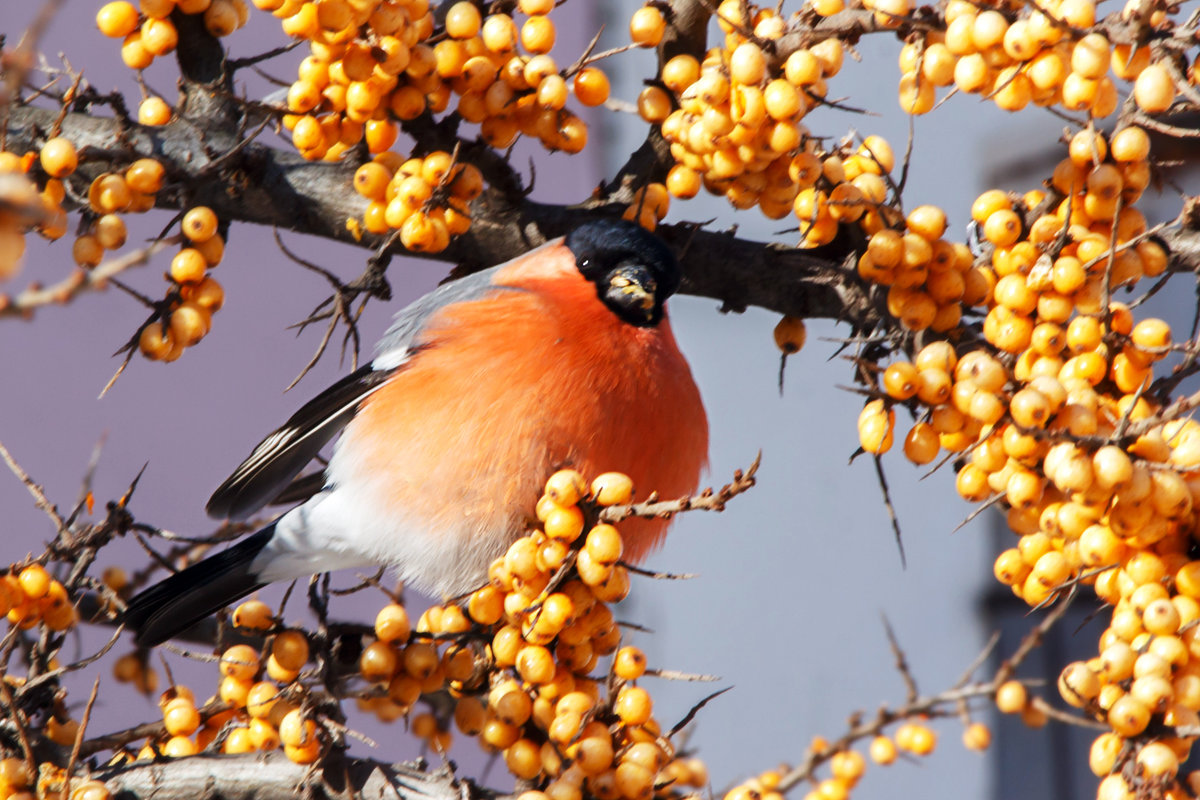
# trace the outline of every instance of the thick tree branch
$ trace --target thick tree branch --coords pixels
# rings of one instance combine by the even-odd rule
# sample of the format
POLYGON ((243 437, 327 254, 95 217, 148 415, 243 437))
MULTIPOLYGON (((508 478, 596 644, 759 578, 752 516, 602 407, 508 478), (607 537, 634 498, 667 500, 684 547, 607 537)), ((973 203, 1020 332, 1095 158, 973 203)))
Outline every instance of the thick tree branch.
POLYGON ((136 797, 141 800, 292 800, 298 796, 314 800, 497 800, 503 796, 455 776, 449 768, 430 771, 422 765, 392 764, 366 759, 330 759, 323 768, 313 769, 290 762, 281 751, 234 756, 226 755, 207 755, 149 763, 140 762, 107 769, 92 776, 105 782, 115 797, 136 797))
MULTIPOLYGON (((347 219, 360 218, 367 202, 350 188, 355 163, 307 162, 297 154, 238 139, 237 133, 213 128, 202 130, 183 119, 157 129, 73 111, 62 120, 62 133, 78 145, 83 155, 75 188, 86 195, 86 184, 104 171, 119 169, 138 158, 152 156, 166 165, 170 183, 158 196, 159 205, 170 209, 200 203, 211 206, 222 220, 250 222, 320 236, 360 246, 378 247, 383 240, 369 235, 358 240, 346 226, 347 219)), ((841 268, 841 254, 835 250, 809 251, 696 229, 688 225, 661 226, 660 233, 684 258, 686 274, 683 292, 719 300, 727 310, 741 310, 753 305, 796 316, 835 318, 868 327, 878 316, 865 287, 851 270, 841 268)), ((586 218, 614 214, 624 207, 573 207, 539 203, 492 187, 474 203, 472 228, 434 258, 459 264, 465 273, 511 258, 553 237, 562 235, 586 218)), ((58 115, 54 110, 25 106, 13 109, 8 134, 10 147, 18 151, 38 148, 58 115)))

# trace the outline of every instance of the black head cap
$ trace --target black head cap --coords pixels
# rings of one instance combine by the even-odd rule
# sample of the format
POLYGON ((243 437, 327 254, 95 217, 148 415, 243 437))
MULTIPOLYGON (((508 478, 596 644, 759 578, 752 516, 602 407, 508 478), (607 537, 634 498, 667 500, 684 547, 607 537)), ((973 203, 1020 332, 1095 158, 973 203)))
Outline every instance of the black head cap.
POLYGON ((654 326, 662 319, 664 301, 677 290, 681 279, 681 272, 675 257, 663 241, 638 225, 624 220, 602 219, 585 222, 565 237, 565 243, 574 255, 581 274, 595 284, 598 296, 605 305, 624 321, 637 326, 654 326))

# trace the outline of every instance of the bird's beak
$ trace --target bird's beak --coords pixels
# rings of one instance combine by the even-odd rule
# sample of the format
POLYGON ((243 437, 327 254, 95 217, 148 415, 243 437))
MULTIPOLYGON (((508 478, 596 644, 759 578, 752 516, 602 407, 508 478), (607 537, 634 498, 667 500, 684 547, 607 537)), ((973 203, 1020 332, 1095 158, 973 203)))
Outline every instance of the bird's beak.
POLYGON ((657 281, 649 270, 644 265, 620 265, 609 274, 606 296, 609 302, 623 309, 628 315, 641 318, 648 322, 652 322, 657 301, 657 281))

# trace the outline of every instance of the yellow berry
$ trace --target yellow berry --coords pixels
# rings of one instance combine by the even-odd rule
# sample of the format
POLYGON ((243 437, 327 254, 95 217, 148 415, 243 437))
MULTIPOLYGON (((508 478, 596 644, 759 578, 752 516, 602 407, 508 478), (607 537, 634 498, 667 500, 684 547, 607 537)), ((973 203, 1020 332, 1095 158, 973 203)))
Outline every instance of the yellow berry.
POLYGON ((788 355, 794 354, 800 351, 806 342, 806 327, 804 322, 800 317, 784 316, 776 325, 773 333, 776 345, 784 353, 788 355))
POLYGON ((78 163, 78 157, 74 145, 64 137, 56 137, 47 141, 42 147, 39 154, 39 159, 42 167, 51 177, 60 178, 70 175, 75 169, 78 163))
POLYGON ((286 671, 297 671, 303 668, 308 659, 309 649, 307 638, 299 631, 285 631, 276 635, 272 643, 271 656, 279 667, 286 671))
POLYGON ((869 753, 872 760, 881 765, 887 765, 893 763, 897 756, 897 749, 895 744, 889 737, 880 735, 873 738, 869 746, 869 753))
POLYGON ((186 212, 181 222, 181 230, 188 239, 193 242, 204 242, 212 238, 217 233, 218 220, 215 213, 209 208, 205 206, 197 206, 186 212))
POLYGON ((609 472, 600 475, 593 479, 590 487, 593 500, 600 506, 624 505, 633 501, 634 487, 632 480, 624 473, 609 472))

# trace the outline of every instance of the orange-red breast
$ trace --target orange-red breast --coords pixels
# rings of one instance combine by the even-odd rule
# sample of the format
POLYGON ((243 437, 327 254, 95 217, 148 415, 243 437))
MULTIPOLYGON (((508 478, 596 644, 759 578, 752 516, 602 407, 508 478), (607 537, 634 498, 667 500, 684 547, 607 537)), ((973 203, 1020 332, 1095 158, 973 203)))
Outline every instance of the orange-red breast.
MULTIPOLYGON (((694 491, 706 459, 708 430, 700 395, 669 327, 664 304, 680 283, 679 265, 662 241, 632 223, 606 220, 585 223, 569 234, 503 264, 443 286, 401 311, 378 347, 374 361, 318 395, 257 446, 243 464, 215 491, 206 508, 215 517, 246 518, 281 493, 340 430, 320 491, 259 532, 145 590, 131 601, 124 617, 142 645, 156 645, 218 609, 268 583, 344 568, 389 565, 407 585, 432 593, 460 595, 485 583, 488 564, 520 536, 548 475, 567 466, 589 475, 612 470, 627 473, 638 487, 672 497, 694 491)), ((662 538, 667 521, 635 519, 622 524, 628 558, 640 559, 662 538)))

